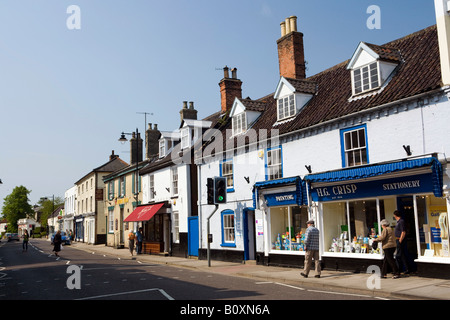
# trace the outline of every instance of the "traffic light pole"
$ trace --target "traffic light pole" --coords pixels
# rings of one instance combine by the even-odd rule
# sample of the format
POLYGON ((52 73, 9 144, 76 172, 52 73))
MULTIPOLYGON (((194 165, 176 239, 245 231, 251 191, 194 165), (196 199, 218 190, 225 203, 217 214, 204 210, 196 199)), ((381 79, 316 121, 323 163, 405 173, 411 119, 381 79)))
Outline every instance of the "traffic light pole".
POLYGON ((215 208, 212 213, 208 216, 207 221, 207 253, 208 267, 211 267, 210 250, 210 237, 209 239, 210 233, 210 220, 211 218, 215 213, 218 209, 219 205, 217 204, 215 204, 215 208))

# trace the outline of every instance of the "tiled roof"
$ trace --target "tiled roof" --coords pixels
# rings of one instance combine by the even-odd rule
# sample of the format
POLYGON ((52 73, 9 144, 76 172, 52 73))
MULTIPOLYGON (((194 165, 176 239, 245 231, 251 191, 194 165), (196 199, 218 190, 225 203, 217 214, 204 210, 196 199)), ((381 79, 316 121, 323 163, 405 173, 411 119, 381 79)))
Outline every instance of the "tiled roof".
POLYGON ((254 130, 275 128, 279 129, 281 134, 305 128, 378 106, 410 97, 436 89, 441 86, 440 61, 436 25, 378 47, 383 48, 398 48, 404 61, 400 63, 389 83, 380 92, 357 99, 352 99, 351 71, 346 69, 348 61, 343 62, 333 67, 306 79, 317 84, 317 91, 306 106, 290 121, 285 121, 277 125, 277 107, 273 97, 267 96, 262 99, 268 102, 267 109, 253 126, 254 130))
POLYGON ((379 55, 381 60, 397 62, 401 62, 402 58, 400 50, 399 50, 395 48, 384 46, 379 46, 377 45, 364 42, 366 45, 379 55))

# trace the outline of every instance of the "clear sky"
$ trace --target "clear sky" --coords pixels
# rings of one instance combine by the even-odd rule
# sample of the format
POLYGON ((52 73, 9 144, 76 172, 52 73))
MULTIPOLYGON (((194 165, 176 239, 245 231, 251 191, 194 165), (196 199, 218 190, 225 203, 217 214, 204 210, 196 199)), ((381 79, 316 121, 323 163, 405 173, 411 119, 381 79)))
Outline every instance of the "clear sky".
POLYGON ((30 198, 33 205, 42 197, 61 196, 79 179, 107 161, 112 150, 128 163, 130 158, 129 144, 123 145, 117 141, 121 132, 144 131, 145 119, 139 112, 148 112, 147 122, 157 123, 160 130, 169 131, 176 129, 180 123, 179 113, 183 101, 194 101, 200 119, 220 110, 220 93, 218 83, 223 76, 222 67, 238 68, 238 76, 243 82, 243 96, 256 99, 274 92, 279 78, 276 40, 280 37, 280 22, 292 15, 298 16, 298 30, 303 33, 308 77, 350 58, 360 41, 383 44, 435 24, 434 1, 430 0, 229 0, 225 1, 201 0, 0 0, 0 180, 0 209, 6 195, 10 194, 15 186, 23 185, 32 191, 30 198), (369 29, 366 23, 373 13, 366 11, 372 4, 380 8, 380 29, 369 29), (66 22, 74 13, 66 9, 75 4, 80 10, 80 29, 69 29, 66 22))

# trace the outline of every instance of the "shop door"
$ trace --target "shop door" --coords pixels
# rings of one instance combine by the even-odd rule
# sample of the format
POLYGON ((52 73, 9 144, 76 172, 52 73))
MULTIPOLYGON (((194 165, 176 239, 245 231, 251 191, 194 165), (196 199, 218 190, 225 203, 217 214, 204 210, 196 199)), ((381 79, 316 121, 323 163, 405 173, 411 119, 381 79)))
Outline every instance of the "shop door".
POLYGON ((198 216, 194 216, 192 217, 188 217, 188 252, 189 256, 198 256, 199 244, 199 233, 198 220, 198 216))
POLYGON ((244 260, 256 260, 256 247, 255 224, 255 215, 253 210, 244 209, 243 215, 244 217, 244 260))
POLYGON ((417 244, 415 224, 414 205, 412 195, 407 197, 397 197, 397 207, 399 212, 401 213, 406 225, 406 230, 407 247, 409 255, 411 259, 417 259, 417 244))

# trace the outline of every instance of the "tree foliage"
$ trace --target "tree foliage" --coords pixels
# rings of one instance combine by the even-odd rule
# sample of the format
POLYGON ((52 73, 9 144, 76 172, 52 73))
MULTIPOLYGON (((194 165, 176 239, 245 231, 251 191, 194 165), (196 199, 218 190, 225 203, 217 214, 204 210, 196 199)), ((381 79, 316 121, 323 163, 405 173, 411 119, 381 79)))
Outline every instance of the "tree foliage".
POLYGON ((18 227, 16 222, 20 219, 25 218, 29 215, 33 215, 33 210, 29 202, 28 195, 32 192, 23 186, 18 186, 13 189, 12 193, 5 197, 2 212, 3 217, 6 218, 8 225, 8 232, 17 232, 18 227))

